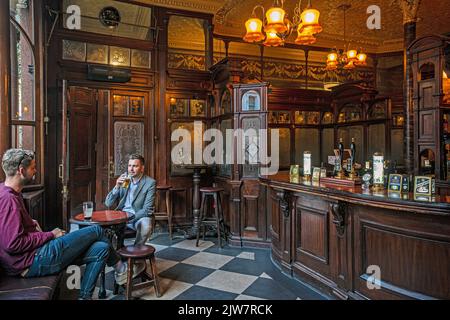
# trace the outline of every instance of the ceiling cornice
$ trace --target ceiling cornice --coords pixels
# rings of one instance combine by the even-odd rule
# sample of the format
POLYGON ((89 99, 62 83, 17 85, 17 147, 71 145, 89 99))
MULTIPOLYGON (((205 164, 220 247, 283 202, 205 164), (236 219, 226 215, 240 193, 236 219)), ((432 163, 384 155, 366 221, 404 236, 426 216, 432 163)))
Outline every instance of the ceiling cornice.
POLYGON ((198 0, 194 1, 172 0, 139 0, 141 3, 170 8, 175 9, 187 10, 205 13, 215 14, 222 6, 223 1, 211 0, 198 0))

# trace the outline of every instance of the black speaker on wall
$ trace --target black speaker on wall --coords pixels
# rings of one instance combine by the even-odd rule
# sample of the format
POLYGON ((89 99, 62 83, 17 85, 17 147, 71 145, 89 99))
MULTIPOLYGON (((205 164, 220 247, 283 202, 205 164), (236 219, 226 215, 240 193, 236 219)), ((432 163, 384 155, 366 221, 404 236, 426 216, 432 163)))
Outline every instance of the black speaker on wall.
POLYGON ((107 66, 91 65, 91 63, 88 67, 88 80, 107 82, 125 83, 131 81, 131 71, 130 69, 107 66))

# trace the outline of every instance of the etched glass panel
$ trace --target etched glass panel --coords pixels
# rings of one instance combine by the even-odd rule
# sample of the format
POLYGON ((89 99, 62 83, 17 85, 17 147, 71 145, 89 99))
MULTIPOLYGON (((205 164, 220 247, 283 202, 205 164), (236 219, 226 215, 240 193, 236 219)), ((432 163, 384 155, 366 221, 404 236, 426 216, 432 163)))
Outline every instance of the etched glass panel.
POLYGON ((126 48, 117 47, 111 46, 109 50, 110 50, 110 64, 114 66, 130 66, 130 49, 126 48))
POLYGON ((261 127, 260 120, 258 117, 253 117, 249 118, 244 118, 242 121, 242 126, 244 131, 245 137, 243 137, 242 145, 244 149, 243 151, 245 155, 245 164, 243 164, 243 177, 257 178, 259 174, 259 161, 260 163, 259 154, 260 142, 259 131, 261 127), (252 132, 247 130, 254 130, 254 136, 250 133, 252 132))
POLYGON ((232 165, 231 160, 227 162, 227 155, 230 156, 232 152, 233 144, 234 143, 227 144, 226 136, 227 130, 231 130, 232 128, 232 120, 230 119, 226 119, 228 120, 223 120, 220 125, 220 129, 223 137, 224 137, 223 163, 225 164, 219 166, 219 171, 220 175, 224 176, 231 177, 232 171, 232 165))
POLYGON ((118 122, 120 121, 114 123, 114 153, 115 175, 118 176, 127 171, 128 160, 128 156, 132 154, 137 154, 144 155, 144 124, 140 122, 118 122))
POLYGON ((108 64, 109 52, 109 48, 107 45, 103 45, 87 43, 87 57, 86 61, 89 63, 108 64))
POLYGON ((65 60, 69 60, 81 62, 85 62, 86 58, 86 43, 82 42, 67 40, 63 40, 63 59, 65 60))

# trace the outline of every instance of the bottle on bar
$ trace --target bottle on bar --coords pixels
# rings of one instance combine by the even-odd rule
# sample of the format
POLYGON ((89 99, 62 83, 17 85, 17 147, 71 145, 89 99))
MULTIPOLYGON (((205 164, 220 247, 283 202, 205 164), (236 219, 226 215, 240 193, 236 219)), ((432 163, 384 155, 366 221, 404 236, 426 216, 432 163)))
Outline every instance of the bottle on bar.
POLYGON ((373 177, 372 173, 371 162, 370 161, 366 161, 365 164, 365 168, 363 169, 362 176, 362 180, 363 182, 362 187, 365 189, 369 189, 373 182, 373 177))
POLYGON ((345 172, 343 166, 344 151, 343 138, 340 138, 338 146, 339 154, 339 169, 337 174, 337 178, 340 179, 344 179, 345 177, 345 172))
POLYGON ((383 166, 384 164, 384 188, 386 189, 388 188, 389 180, 389 176, 392 172, 391 161, 389 160, 385 160, 383 166))

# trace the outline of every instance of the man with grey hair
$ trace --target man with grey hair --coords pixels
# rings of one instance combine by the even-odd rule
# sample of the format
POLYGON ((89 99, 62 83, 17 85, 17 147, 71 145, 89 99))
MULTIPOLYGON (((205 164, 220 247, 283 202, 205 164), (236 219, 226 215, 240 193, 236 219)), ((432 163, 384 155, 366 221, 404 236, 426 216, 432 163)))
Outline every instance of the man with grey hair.
POLYGON ((141 155, 133 154, 129 156, 127 173, 122 174, 117 180, 115 186, 107 196, 105 202, 107 207, 113 206, 115 202, 119 202, 115 209, 127 212, 133 214, 134 218, 127 226, 136 231, 136 236, 135 245, 140 245, 145 243, 151 235, 152 229, 154 206, 156 187, 156 181, 144 174, 145 166, 145 160, 141 155))
POLYGON ((0 266, 9 276, 38 277, 56 274, 72 264, 86 264, 86 268, 82 279, 79 297, 81 299, 91 299, 98 276, 106 264, 115 268, 116 273, 122 277, 126 276, 127 265, 121 261, 119 257, 112 248, 101 227, 95 226, 84 228, 67 234, 62 230, 57 228, 50 232, 43 232, 37 221, 32 219, 25 207, 21 192, 25 186, 32 181, 37 171, 33 152, 19 149, 11 149, 6 151, 2 159, 2 167, 6 175, 6 181, 0 184, 0 266))

